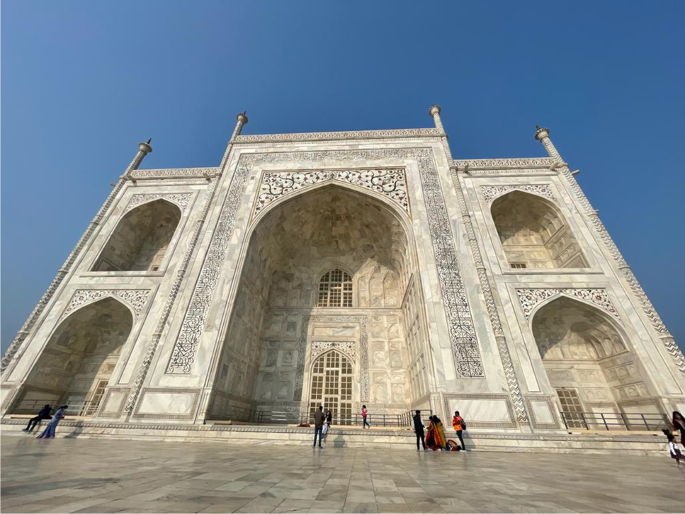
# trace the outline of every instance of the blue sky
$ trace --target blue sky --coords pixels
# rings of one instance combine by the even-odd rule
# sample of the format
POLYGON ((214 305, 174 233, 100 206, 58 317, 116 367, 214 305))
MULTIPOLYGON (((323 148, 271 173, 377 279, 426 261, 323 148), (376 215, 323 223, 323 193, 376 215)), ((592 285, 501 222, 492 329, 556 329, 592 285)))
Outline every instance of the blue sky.
POLYGON ((552 140, 573 169, 580 168, 579 181, 680 345, 685 339, 683 256, 685 252, 682 203, 685 175, 680 159, 685 120, 684 2, 444 2, 54 2, 4 0, 2 10, 2 343, 5 349, 109 192, 109 183, 115 181, 133 157, 138 142, 153 137, 154 153, 148 156, 143 167, 217 166, 234 125, 236 112, 247 110, 250 120, 243 133, 258 133, 423 127, 432 126, 427 111, 432 102, 443 106, 443 119, 456 158, 544 156, 543 148, 533 137, 535 124, 551 127, 552 140))

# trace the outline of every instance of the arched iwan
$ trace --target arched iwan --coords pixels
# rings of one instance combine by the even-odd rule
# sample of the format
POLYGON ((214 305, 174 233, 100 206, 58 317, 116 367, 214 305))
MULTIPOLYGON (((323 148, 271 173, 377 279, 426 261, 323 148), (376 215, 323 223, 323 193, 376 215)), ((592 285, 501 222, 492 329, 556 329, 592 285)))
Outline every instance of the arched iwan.
POLYGON ((513 268, 586 268, 587 264, 579 245, 568 223, 552 203, 536 195, 516 190, 495 198, 491 208, 492 217, 502 244, 509 266, 513 268))
POLYGON ((161 266, 173 236, 181 218, 181 211, 178 206, 164 199, 158 199, 141 205, 131 210, 120 220, 93 268, 93 271, 157 271, 161 266))

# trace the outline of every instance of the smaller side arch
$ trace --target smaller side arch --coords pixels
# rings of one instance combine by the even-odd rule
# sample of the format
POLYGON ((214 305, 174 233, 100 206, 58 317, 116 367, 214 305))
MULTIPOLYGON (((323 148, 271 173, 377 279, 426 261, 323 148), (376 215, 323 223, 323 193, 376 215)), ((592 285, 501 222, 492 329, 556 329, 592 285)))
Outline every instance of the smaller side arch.
POLYGON ((91 271, 157 271, 161 266, 175 232, 180 222, 182 213, 179 206, 163 198, 159 198, 141 204, 125 214, 118 223, 93 267, 91 271))
POLYGON ((66 403, 70 405, 70 412, 79 415, 92 415, 96 413, 123 348, 129 339, 135 320, 134 314, 129 306, 114 297, 108 296, 84 305, 73 311, 58 324, 34 365, 23 387, 22 399, 18 405, 19 409, 36 401, 47 403, 66 403))
POLYGON ((513 190, 495 198, 490 208, 492 217, 510 267, 515 268, 587 268, 587 262, 569 224, 553 202, 536 194, 520 190, 513 190))

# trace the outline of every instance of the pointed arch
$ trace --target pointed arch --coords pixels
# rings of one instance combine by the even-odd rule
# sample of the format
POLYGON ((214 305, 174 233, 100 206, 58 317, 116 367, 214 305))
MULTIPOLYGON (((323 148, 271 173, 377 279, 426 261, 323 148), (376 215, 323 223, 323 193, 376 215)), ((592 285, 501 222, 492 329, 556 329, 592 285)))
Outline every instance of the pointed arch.
POLYGON ((491 214, 510 267, 515 268, 587 268, 587 262, 573 233, 569 224, 553 202, 536 194, 519 190, 513 190, 496 198, 491 204, 491 214))
POLYGON ((135 319, 130 307, 110 295, 94 302, 83 305, 73 311, 57 325, 28 377, 23 395, 23 403, 33 398, 43 398, 70 404, 70 412, 86 415, 91 415, 96 413, 122 350, 129 338, 135 319))
POLYGON ((532 315, 532 333, 551 386, 558 395, 561 410, 571 427, 586 428, 586 424, 582 420, 599 412, 616 416, 622 411, 625 405, 634 405, 640 398, 649 396, 649 390, 641 364, 630 346, 626 334, 613 317, 595 305, 564 295, 558 295, 540 306, 532 315))
POLYGON ((159 198, 140 205, 129 211, 121 218, 92 269, 94 271, 156 271, 160 269, 174 234, 179 224, 182 213, 178 205, 163 198, 159 198))

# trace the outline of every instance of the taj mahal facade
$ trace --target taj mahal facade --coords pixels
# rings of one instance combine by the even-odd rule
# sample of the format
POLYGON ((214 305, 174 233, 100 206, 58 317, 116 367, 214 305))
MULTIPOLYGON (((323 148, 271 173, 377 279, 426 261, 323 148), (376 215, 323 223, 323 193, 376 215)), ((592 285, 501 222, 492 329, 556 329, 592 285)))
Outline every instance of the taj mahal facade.
POLYGON ((575 179, 575 174, 553 145, 547 128, 534 133, 549 157, 454 160, 437 106, 430 107, 433 128, 264 135, 241 135, 248 116, 241 113, 218 168, 142 169, 140 164, 153 147, 144 142, 2 358, 2 423, 17 414, 36 412, 44 403, 67 404, 83 423, 105 426, 204 426, 223 420, 255 425, 301 420, 319 406, 332 410, 339 423, 351 422, 364 404, 372 415, 400 419, 415 408, 449 419, 459 409, 471 433, 556 434, 601 418, 623 426, 685 410, 685 358, 575 179))

